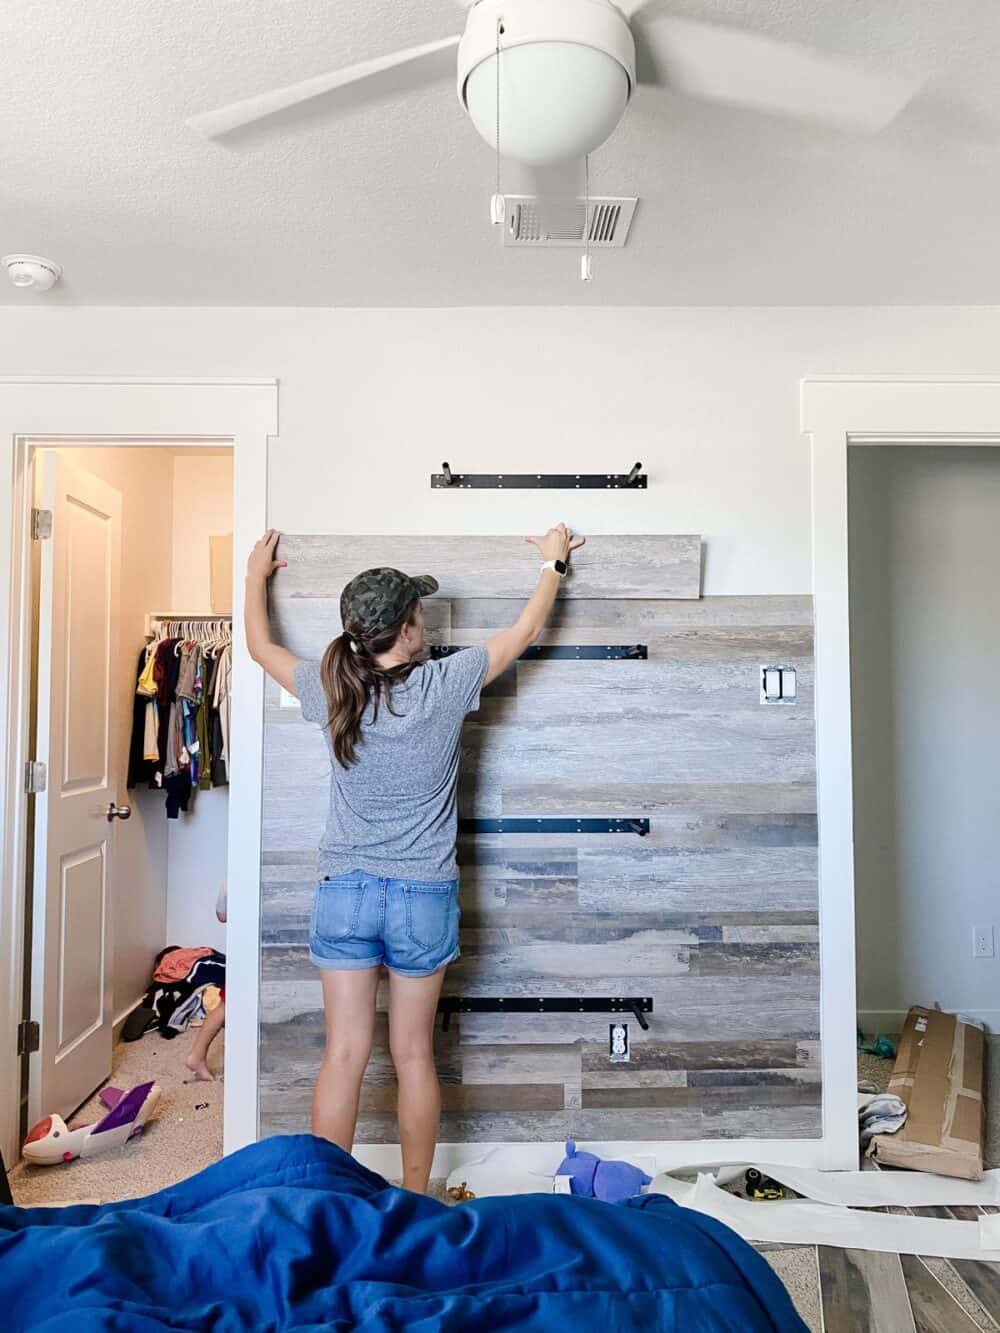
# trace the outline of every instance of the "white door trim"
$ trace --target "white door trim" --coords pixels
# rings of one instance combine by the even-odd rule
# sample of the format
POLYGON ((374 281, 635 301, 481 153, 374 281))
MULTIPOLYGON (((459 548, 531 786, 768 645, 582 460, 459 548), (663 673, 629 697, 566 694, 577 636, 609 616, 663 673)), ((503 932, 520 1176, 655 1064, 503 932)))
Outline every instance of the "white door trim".
POLYGON ((1000 441, 1000 377, 863 377, 807 377, 801 385, 801 429, 812 445, 813 584, 816 636, 817 795, 818 799, 824 1160, 821 1167, 846 1170, 856 1165, 856 1011, 850 662, 848 576, 847 448, 869 445, 997 445, 1000 441))
POLYGON ((112 377, 0 377, 0 439, 6 457, 0 461, 0 553, 8 553, 10 578, 0 578, 0 632, 10 645, 0 656, 0 827, 4 831, 0 851, 0 1090, 0 1148, 8 1165, 17 1160, 18 1065, 15 1028, 20 1015, 23 973, 24 865, 27 803, 21 782, 27 753, 30 590, 27 560, 30 499, 24 482, 29 453, 34 444, 201 445, 214 441, 232 444, 234 467, 234 614, 232 754, 229 806, 226 1068, 224 1148, 227 1153, 257 1139, 260 836, 264 677, 248 657, 243 631, 241 562, 266 526, 267 438, 277 434, 277 380, 147 379, 112 377))

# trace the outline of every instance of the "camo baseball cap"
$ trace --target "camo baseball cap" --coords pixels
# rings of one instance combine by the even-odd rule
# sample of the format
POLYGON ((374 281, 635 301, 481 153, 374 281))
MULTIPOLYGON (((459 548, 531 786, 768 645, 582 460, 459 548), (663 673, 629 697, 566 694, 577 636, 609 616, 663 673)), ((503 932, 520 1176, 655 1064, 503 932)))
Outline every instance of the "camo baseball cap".
POLYGON ((432 594, 438 590, 438 582, 431 576, 409 576, 392 567, 379 567, 367 570, 356 576, 343 590, 341 597, 341 619, 345 629, 361 634, 374 635, 399 623, 407 608, 417 599, 432 594))

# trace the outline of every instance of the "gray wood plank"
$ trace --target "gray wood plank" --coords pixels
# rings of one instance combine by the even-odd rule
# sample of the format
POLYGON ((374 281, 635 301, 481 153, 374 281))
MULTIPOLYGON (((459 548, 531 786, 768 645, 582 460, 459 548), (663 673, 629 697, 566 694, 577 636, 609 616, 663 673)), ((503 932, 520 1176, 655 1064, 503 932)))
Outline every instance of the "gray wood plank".
POLYGON ((508 810, 531 809, 544 802, 546 814, 596 815, 619 802, 628 802, 629 808, 644 813, 656 811, 658 824, 673 816, 677 822, 671 829, 690 826, 699 835, 706 830, 736 829, 786 819, 816 820, 816 789, 813 781, 791 782, 760 781, 756 782, 612 782, 590 772, 582 779, 580 774, 569 789, 535 780, 505 783, 504 795, 508 810))
POLYGON ((460 1047, 461 1079, 465 1085, 497 1085, 553 1082, 579 1084, 581 1075, 579 1047, 567 1045, 540 1044, 525 1047, 489 1046, 460 1047))
MULTIPOLYGON (((273 597, 277 604, 288 598, 339 595, 341 588, 356 574, 367 568, 389 565, 414 574, 432 573, 440 585, 440 595, 447 598, 520 598, 530 596, 537 572, 537 553, 520 538, 509 536, 348 536, 284 534, 280 544, 280 556, 289 566, 275 575, 273 597)), ((598 534, 588 538, 587 545, 573 554, 571 574, 560 587, 564 598, 632 598, 697 599, 701 592, 701 538, 695 535, 635 537, 598 534)))
MULTIPOLYGON (((703 1124, 697 1108, 647 1108, 637 1111, 572 1109, 560 1111, 483 1112, 451 1111, 442 1114, 438 1143, 559 1142, 571 1137, 597 1144, 628 1140, 681 1141, 701 1138, 703 1124)), ((261 1134, 298 1133, 309 1132, 309 1095, 297 1091, 284 1104, 280 1091, 261 1093, 261 1134)), ((398 1143, 398 1130, 394 1114, 367 1115, 359 1120, 356 1144, 398 1143)))
POLYGON ((820 1246, 818 1252, 824 1327, 825 1333, 917 1333, 898 1255, 820 1246))
MULTIPOLYGON (((661 727, 665 715, 755 713, 768 708, 760 703, 760 663, 773 661, 773 654, 761 652, 750 662, 735 661, 731 656, 718 661, 678 662, 656 660, 615 662, 569 661, 522 662, 517 665, 516 717, 519 722, 560 722, 589 728, 597 718, 606 718, 618 723, 645 721, 661 727)), ((802 662, 798 668, 796 713, 813 716, 813 687, 810 665, 802 662)))
MULTIPOLYGON (((583 776, 598 772, 607 782, 757 782, 770 780, 778 772, 790 782, 813 781, 815 769, 814 736, 811 716, 790 709, 758 708, 757 712, 716 714, 663 714, 654 730, 647 723, 596 716, 589 727, 555 721, 532 724, 517 722, 498 728, 467 723, 462 739, 462 765, 475 765, 484 781, 499 789, 522 782, 526 773, 535 781, 572 786, 583 776)), ((506 813, 519 813, 508 804, 506 813)))
MULTIPOLYGON (((798 1069, 800 1061, 797 1043, 791 1040, 769 1040, 733 1042, 667 1042, 659 1040, 633 1042, 628 1072, 663 1070, 676 1071, 736 1071, 798 1069)), ((606 1070, 608 1062, 606 1045, 584 1045, 582 1049, 582 1068, 585 1082, 591 1073, 606 1070)))
MULTIPOLYGON (((623 603, 613 591, 605 597, 590 599, 577 597, 558 604, 551 623, 559 632, 596 629, 620 631, 614 641, 626 641, 637 629, 643 642, 651 635, 678 634, 694 630, 699 636, 711 630, 727 631, 743 629, 754 635, 765 629, 812 631, 813 609, 811 596, 784 596, 704 597, 699 600, 631 599, 623 603)), ((523 603, 520 591, 514 599, 463 597, 453 600, 452 625, 454 632, 476 629, 496 630, 513 624, 523 603)))
POLYGON ((979 1333, 978 1326, 947 1290, 930 1272, 924 1263, 917 1256, 901 1255, 900 1259, 914 1318, 917 1333, 979 1333))
POLYGON ((786 975, 807 973, 819 975, 819 945, 811 943, 772 942, 764 943, 721 943, 705 942, 690 950, 688 956, 688 969, 692 975, 720 975, 743 976, 759 973, 770 974, 779 969, 786 975))

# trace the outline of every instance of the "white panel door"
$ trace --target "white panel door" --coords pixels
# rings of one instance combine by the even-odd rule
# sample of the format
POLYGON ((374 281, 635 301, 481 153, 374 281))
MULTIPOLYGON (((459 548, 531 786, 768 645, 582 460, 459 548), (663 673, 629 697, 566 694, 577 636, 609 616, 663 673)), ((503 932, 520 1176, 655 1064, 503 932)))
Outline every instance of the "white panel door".
POLYGON ((40 1049, 30 1058, 29 1123, 47 1113, 69 1114, 110 1075, 112 1043, 112 985, 111 894, 116 818, 108 818, 125 775, 116 773, 114 664, 118 659, 121 497, 111 486, 70 466, 58 452, 42 452, 37 458, 40 506, 52 512, 51 537, 41 542, 36 758, 47 765, 46 790, 35 797, 35 817, 31 981, 31 1015, 40 1025, 40 1049))

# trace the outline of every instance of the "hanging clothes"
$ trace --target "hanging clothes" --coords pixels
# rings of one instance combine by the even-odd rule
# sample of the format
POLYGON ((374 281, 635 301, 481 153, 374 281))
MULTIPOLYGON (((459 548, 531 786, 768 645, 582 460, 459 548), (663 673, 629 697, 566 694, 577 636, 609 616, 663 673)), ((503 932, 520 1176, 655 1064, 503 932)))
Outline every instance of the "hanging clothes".
POLYGON ((138 658, 127 786, 132 787, 144 782, 165 792, 167 818, 175 819, 192 808, 194 793, 228 783, 228 752, 231 709, 231 631, 227 623, 195 620, 161 624, 162 635, 146 647, 138 658))

